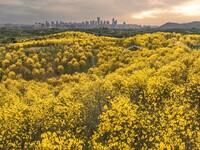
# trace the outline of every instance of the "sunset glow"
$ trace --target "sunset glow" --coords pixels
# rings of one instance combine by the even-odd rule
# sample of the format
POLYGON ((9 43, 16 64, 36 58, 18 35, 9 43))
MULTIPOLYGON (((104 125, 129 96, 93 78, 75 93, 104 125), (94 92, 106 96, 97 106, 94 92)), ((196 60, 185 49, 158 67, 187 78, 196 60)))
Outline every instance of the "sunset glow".
POLYGON ((173 13, 177 13, 188 16, 200 15, 200 1, 192 1, 194 2, 190 2, 180 6, 174 7, 172 10, 173 13))
POLYGON ((166 18, 170 16, 183 17, 196 17, 200 16, 200 1, 198 0, 193 0, 193 1, 182 3, 178 5, 174 6, 164 7, 162 9, 160 8, 155 8, 148 10, 143 11, 135 13, 134 13, 130 16, 134 19, 142 20, 145 19, 157 19, 166 18))
POLYGON ((134 14, 132 17, 137 19, 141 19, 149 17, 147 18, 153 18, 157 16, 154 16, 158 14, 162 11, 158 10, 152 10, 148 11, 144 11, 138 14, 134 14))

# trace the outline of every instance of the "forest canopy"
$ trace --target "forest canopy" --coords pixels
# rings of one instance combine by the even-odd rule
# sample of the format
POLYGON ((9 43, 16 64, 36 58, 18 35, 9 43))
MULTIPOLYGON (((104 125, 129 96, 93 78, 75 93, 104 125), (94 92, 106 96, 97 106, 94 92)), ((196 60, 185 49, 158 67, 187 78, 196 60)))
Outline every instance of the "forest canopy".
POLYGON ((20 40, 16 43, 7 44, 0 47, 0 149, 58 149, 79 150, 93 149, 97 150, 124 149, 178 149, 183 150, 188 149, 192 149, 196 150, 200 149, 200 47, 200 35, 186 35, 175 33, 159 32, 150 34, 138 35, 127 38, 118 38, 102 36, 98 36, 81 32, 64 32, 39 37, 35 39, 26 39, 20 40))

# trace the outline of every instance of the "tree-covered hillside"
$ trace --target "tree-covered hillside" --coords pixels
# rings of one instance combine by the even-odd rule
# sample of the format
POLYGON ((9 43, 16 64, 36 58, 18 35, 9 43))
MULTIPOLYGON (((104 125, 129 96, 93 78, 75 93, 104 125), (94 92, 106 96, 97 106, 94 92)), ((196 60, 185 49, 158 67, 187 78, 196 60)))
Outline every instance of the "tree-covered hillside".
POLYGON ((196 150, 200 149, 200 48, 200 35, 185 35, 174 33, 164 33, 160 32, 151 34, 139 35, 127 38, 115 38, 95 35, 79 32, 64 32, 60 33, 44 36, 33 39, 22 40, 17 43, 4 45, 0 47, 0 139, 0 149, 53 149, 84 150, 89 149, 93 150, 132 149, 165 149, 196 150))

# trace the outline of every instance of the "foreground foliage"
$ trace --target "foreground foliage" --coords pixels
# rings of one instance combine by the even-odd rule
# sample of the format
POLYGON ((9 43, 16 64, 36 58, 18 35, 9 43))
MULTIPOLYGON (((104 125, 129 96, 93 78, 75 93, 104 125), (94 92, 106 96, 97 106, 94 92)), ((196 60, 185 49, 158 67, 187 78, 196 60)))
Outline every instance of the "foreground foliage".
POLYGON ((0 77, 1 81, 0 86, 0 149, 95 149, 99 150, 104 149, 194 149, 200 149, 200 132, 199 128, 200 116, 200 50, 192 46, 200 43, 200 35, 184 35, 172 33, 159 33, 140 35, 124 39, 111 38, 107 37, 99 37, 85 33, 71 32, 66 32, 42 37, 37 40, 25 40, 15 44, 10 44, 0 48, 0 77), (140 49, 128 49, 134 46, 140 49))

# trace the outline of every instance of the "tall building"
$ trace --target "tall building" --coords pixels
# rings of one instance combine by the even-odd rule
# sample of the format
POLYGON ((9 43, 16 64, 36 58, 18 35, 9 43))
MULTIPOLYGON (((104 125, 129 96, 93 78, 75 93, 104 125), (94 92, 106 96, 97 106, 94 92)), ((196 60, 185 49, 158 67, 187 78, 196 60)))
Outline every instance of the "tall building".
POLYGON ((115 26, 119 23, 117 22, 119 21, 115 20, 115 26))
POLYGON ((54 26, 55 25, 53 20, 52 22, 51 20, 51 26, 54 26))
POLYGON ((100 25, 101 19, 100 21, 100 17, 97 17, 97 25, 100 25))
POLYGON ((116 26, 117 24, 117 19, 116 21, 114 17, 112 20, 112 26, 116 26))
POLYGON ((90 21, 90 25, 93 25, 93 21, 90 21))
POLYGON ((115 18, 113 18, 112 21, 112 25, 116 24, 115 23, 115 18))
POLYGON ((59 21, 56 21, 56 26, 58 26, 59 25, 59 21))
POLYGON ((45 21, 45 24, 47 27, 51 25, 50 24, 48 21, 45 21))

